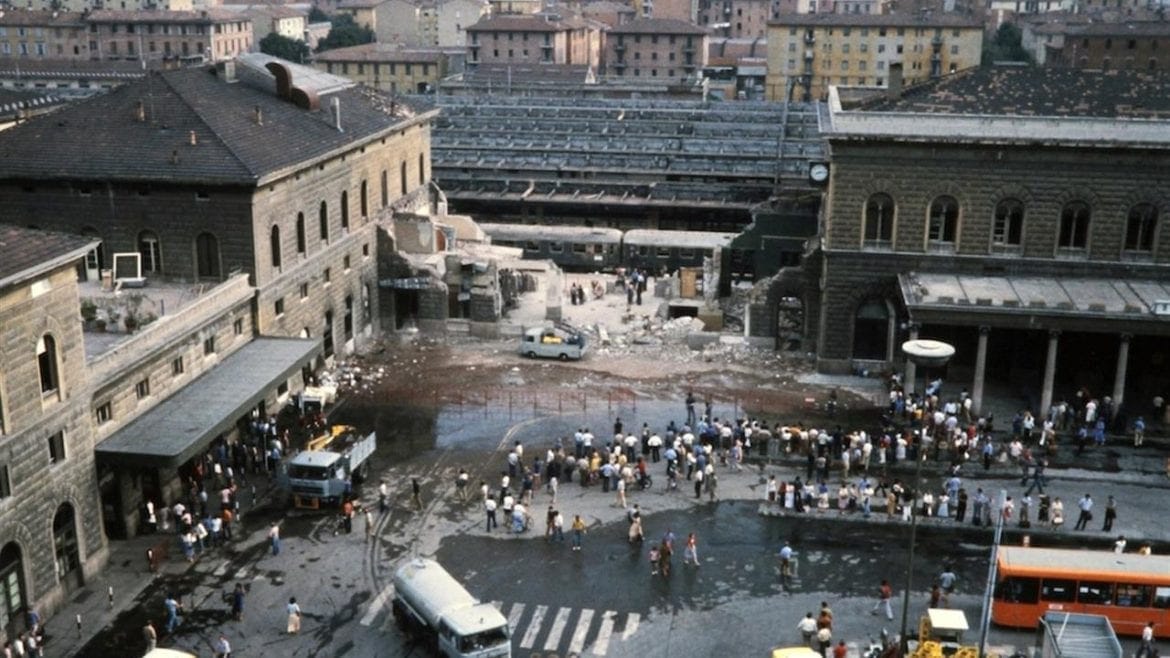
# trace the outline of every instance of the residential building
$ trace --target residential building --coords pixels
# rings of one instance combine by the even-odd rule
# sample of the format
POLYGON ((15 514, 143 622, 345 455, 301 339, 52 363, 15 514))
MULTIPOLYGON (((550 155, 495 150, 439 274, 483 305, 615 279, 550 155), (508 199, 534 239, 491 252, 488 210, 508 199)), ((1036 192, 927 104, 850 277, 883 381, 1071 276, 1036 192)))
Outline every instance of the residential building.
POLYGON ((260 4, 224 4, 219 7, 224 10, 234 11, 251 20, 253 34, 258 48, 259 41, 270 34, 274 33, 289 39, 304 41, 307 24, 307 14, 292 6, 278 4, 262 3, 260 4))
POLYGON ((517 14, 521 15, 538 13, 546 10, 546 4, 544 0, 489 0, 489 14, 494 15, 517 14))
POLYGON ((202 11, 124 10, 101 10, 91 12, 86 20, 89 30, 89 49, 91 58, 157 61, 175 59, 186 61, 225 61, 252 50, 255 43, 251 20, 235 12, 217 8, 202 11))
POLYGON ((83 12, 105 9, 116 9, 136 11, 143 10, 189 11, 199 9, 191 0, 12 0, 8 4, 12 7, 40 11, 83 12))
POLYGON ((640 77, 693 78, 699 76, 707 65, 709 37, 708 30, 690 23, 672 19, 643 19, 634 20, 609 29, 607 34, 605 58, 607 71, 610 75, 640 77))
POLYGON ((631 0, 631 3, 640 18, 659 18, 680 20, 693 23, 697 21, 700 3, 701 0, 658 0, 656 4, 653 0, 631 0))
POLYGON ((343 76, 381 91, 393 93, 425 93, 435 87, 448 74, 448 56, 440 49, 409 49, 376 42, 352 47, 335 49, 316 54, 313 60, 314 67, 332 74, 343 76))
POLYGON ((89 59, 86 18, 80 12, 66 12, 47 10, 10 10, 0 12, 0 57, 27 59, 89 59))
POLYGON ((580 14, 582 18, 598 22, 607 26, 613 27, 633 19, 639 14, 629 5, 613 0, 598 0, 594 2, 589 2, 576 5, 573 10, 580 14))
POLYGON ((463 46, 467 43, 465 29, 489 13, 490 6, 486 0, 344 0, 339 6, 339 11, 353 16, 356 23, 373 30, 376 41, 385 44, 412 47, 440 47, 463 46))
POLYGON ((580 64, 599 69, 602 25, 578 18, 562 19, 555 15, 544 15, 507 15, 486 17, 466 28, 468 53, 467 64, 469 68, 479 64, 580 64))
POLYGON ((978 66, 981 59, 984 29, 981 21, 966 15, 948 14, 923 15, 887 14, 801 14, 787 15, 769 23, 768 42, 767 99, 780 100, 790 97, 804 99, 825 99, 831 85, 887 86, 891 78, 890 65, 900 64, 901 83, 910 85, 978 66))
POLYGON ((890 7, 897 0, 835 0, 828 3, 826 8, 835 13, 850 14, 879 14, 888 13, 890 7))
POLYGON ((46 93, 64 99, 83 97, 106 92, 125 83, 142 78, 146 75, 139 62, 78 60, 58 59, 32 60, 9 58, 0 58, 0 89, 15 91, 34 91, 46 93))
POLYGON ((699 0, 696 24, 710 29, 712 34, 728 38, 747 38, 766 37, 767 21, 780 18, 780 0, 699 0))
POLYGON ((945 371, 948 386, 968 388, 977 413, 990 386, 1041 391, 1026 407, 1045 414, 1053 402, 1074 400, 1078 390, 1090 390, 1094 399, 1109 396, 1122 417, 1139 416, 1170 384, 1170 375, 1162 365, 1170 356, 1170 235, 1164 229, 1170 193, 1170 88, 1165 77, 1127 71, 1093 72, 1027 67, 977 68, 859 107, 845 108, 832 87, 823 127, 832 155, 813 285, 801 292, 821 371, 906 371, 907 390, 923 390, 922 372, 905 363, 897 347, 907 338, 935 338, 954 344, 957 352, 945 371))
POLYGON ((1114 23, 1095 22, 1077 26, 1068 26, 1063 35, 1063 42, 1059 48, 1053 45, 1049 48, 1045 63, 1050 66, 1088 70, 1098 70, 1165 71, 1170 69, 1170 21, 1129 21, 1114 23))

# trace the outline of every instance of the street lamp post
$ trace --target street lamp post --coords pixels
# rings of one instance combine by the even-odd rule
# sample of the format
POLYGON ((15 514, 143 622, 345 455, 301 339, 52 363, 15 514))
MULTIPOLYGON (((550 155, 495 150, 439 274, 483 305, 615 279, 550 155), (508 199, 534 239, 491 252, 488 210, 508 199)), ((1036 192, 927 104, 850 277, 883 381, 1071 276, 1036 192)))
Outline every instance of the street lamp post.
MULTIPOLYGON (((901 653, 905 655, 908 650, 908 641, 907 634, 915 550, 918 510, 915 504, 922 480, 922 464, 925 453, 920 436, 919 444, 915 452, 916 459, 914 489, 911 501, 909 548, 904 589, 900 636, 901 653)), ((917 366, 930 367, 940 367, 946 365, 955 352, 954 347, 948 343, 926 339, 915 339, 902 343, 902 350, 908 359, 917 366)))

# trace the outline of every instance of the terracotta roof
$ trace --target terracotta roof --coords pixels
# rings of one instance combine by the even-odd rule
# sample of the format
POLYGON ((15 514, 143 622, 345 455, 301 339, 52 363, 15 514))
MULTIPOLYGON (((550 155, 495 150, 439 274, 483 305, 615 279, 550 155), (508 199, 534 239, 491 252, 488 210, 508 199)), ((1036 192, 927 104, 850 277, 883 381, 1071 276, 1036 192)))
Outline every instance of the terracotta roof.
POLYGON ((891 13, 892 14, 790 14, 768 22, 769 26, 805 26, 814 27, 818 26, 865 27, 959 27, 982 28, 983 24, 979 18, 957 14, 937 13, 927 16, 891 13))
POLYGON ((561 32, 571 28, 556 20, 549 20, 543 17, 528 15, 501 15, 481 18, 478 22, 467 27, 466 31, 493 32, 561 32))
POLYGON ((199 11, 139 10, 97 10, 90 13, 87 21, 104 23, 113 22, 122 22, 139 24, 144 23, 198 23, 238 21, 243 18, 237 13, 217 7, 199 11))
POLYGON ((6 287, 82 257, 98 240, 77 235, 24 228, 0 223, 0 286, 6 287))
POLYGON ((350 47, 334 49, 315 54, 313 59, 317 62, 353 62, 438 63, 445 57, 445 53, 437 49, 409 49, 385 43, 371 43, 350 47))
POLYGON ((945 77, 936 83, 918 86, 906 92, 901 99, 892 102, 883 100, 865 108, 872 111, 913 112, 952 114, 1019 115, 1053 117, 1146 118, 1170 118, 1170 74, 1119 70, 1103 72, 1031 67, 972 68, 966 73, 945 77))
POLYGON ((686 21, 668 18, 640 18, 609 28, 609 34, 667 34, 702 35, 709 34, 709 30, 686 21))
MULTIPOLYGON (((37 118, 0 133, 0 180, 94 180, 161 181, 194 184, 254 185, 270 175, 307 163, 347 146, 381 135, 415 116, 410 107, 365 87, 351 86, 320 93, 320 110, 308 111, 244 81, 228 84, 202 67, 154 73, 102 95, 70 105, 50 115, 37 118), (328 108, 334 98, 339 99, 344 132, 336 131, 328 108), (137 103, 143 103, 147 121, 137 121, 137 103), (263 114, 262 126, 254 123, 254 111, 258 106, 263 114), (189 144, 192 131, 198 144, 189 144)), ((294 87, 301 77, 310 80, 321 73, 306 66, 300 74, 292 64, 294 87)))
POLYGON ((83 26, 85 22, 82 14, 77 12, 62 12, 34 10, 7 9, 0 11, 0 26, 55 26, 72 25, 83 26))

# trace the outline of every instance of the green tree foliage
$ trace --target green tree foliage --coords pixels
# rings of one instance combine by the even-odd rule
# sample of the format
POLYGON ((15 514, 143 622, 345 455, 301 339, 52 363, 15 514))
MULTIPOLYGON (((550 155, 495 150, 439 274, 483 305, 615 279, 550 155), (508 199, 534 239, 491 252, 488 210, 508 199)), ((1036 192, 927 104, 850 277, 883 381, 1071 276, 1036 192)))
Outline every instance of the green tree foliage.
POLYGON ((304 41, 292 39, 273 32, 263 38, 259 44, 260 52, 297 63, 307 63, 311 50, 304 41))
POLYGON ((329 21, 329 16, 318 7, 315 6, 310 9, 308 16, 308 22, 312 23, 325 22, 329 21))
POLYGON ((982 55, 983 65, 988 66, 995 62, 1007 61, 1033 63, 1032 55, 1022 46, 1022 34, 1019 28, 1013 23, 1004 23, 998 29, 995 35, 990 41, 986 41, 982 55))
POLYGON ((330 18, 331 26, 329 34, 319 41, 317 52, 322 52, 328 50, 370 43, 374 41, 374 35, 371 29, 356 24, 352 16, 345 14, 340 14, 330 18))

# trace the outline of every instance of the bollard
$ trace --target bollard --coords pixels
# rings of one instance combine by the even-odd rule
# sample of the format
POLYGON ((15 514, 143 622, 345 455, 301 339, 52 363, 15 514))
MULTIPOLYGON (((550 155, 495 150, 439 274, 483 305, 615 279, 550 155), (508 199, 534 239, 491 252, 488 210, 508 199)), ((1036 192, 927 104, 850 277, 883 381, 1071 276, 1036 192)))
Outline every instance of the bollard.
POLYGON ((81 614, 76 614, 76 626, 77 630, 78 638, 82 638, 82 618, 81 614))
POLYGON ((1022 546, 1025 547, 1030 547, 1030 535, 1025 534, 1022 539, 1022 546))
POLYGON ((111 584, 108 588, 108 602, 111 609, 114 607, 114 589, 111 584))

